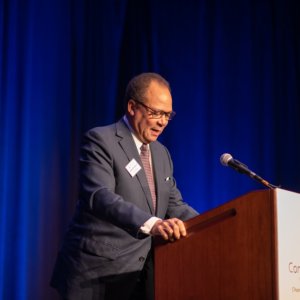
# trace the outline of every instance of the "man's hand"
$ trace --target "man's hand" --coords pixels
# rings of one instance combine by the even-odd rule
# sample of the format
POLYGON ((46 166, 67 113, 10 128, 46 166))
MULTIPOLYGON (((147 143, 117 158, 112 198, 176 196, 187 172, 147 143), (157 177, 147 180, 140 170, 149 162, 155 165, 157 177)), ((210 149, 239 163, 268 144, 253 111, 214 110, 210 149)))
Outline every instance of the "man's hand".
POLYGON ((152 228, 151 233, 154 236, 161 236, 165 240, 172 241, 177 240, 181 238, 186 236, 186 231, 184 223, 180 220, 176 218, 171 218, 173 219, 162 220, 158 220, 154 225, 152 228))

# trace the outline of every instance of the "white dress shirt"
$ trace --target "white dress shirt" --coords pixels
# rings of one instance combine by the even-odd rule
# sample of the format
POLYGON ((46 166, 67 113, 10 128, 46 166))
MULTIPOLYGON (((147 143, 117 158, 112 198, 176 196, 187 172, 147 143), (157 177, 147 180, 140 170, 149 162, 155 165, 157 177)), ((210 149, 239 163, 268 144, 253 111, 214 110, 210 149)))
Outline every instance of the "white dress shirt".
MULTIPOLYGON (((151 235, 150 234, 152 229, 155 223, 159 220, 161 220, 161 219, 154 216, 153 216, 144 223, 140 228, 140 229, 143 233, 151 235)), ((129 129, 131 133, 136 146, 139 154, 141 153, 141 149, 140 149, 143 144, 136 136, 132 128, 129 123, 128 119, 127 118, 125 114, 123 118, 123 119, 125 123, 129 129)), ((151 155, 151 150, 150 152, 150 164, 152 168, 151 155)), ((148 145, 147 145, 148 147, 150 146, 148 145)))

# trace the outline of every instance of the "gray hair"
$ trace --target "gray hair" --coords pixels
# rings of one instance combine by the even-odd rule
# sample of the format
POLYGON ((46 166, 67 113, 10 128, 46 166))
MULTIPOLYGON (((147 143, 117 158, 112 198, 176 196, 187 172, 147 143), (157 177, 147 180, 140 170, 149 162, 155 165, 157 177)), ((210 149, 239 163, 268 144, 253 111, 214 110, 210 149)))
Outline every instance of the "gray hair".
POLYGON ((139 101, 144 102, 144 96, 151 82, 154 81, 162 85, 167 87, 171 93, 171 90, 169 82, 160 75, 156 73, 142 73, 132 78, 129 82, 126 89, 124 103, 125 101, 125 107, 130 99, 131 99, 139 101))

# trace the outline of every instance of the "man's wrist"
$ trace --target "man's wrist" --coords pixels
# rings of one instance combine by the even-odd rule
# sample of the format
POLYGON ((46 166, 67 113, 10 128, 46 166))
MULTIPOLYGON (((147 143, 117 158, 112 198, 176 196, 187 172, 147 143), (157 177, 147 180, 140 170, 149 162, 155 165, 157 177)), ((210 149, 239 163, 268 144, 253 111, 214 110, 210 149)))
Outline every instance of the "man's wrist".
POLYGON ((152 217, 146 221, 140 228, 140 231, 144 233, 145 234, 150 235, 151 233, 151 231, 154 225, 154 224, 158 221, 162 219, 156 217, 152 217))

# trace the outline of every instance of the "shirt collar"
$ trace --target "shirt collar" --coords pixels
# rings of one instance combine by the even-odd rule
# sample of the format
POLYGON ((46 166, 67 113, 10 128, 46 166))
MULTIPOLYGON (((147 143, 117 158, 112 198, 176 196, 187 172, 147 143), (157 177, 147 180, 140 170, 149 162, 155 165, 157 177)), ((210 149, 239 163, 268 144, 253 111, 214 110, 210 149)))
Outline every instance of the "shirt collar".
POLYGON ((139 153, 140 153, 141 150, 140 149, 143 144, 136 136, 134 132, 134 131, 129 123, 128 119, 126 115, 125 116, 124 114, 123 119, 125 123, 129 129, 132 135, 134 141, 139 153))

